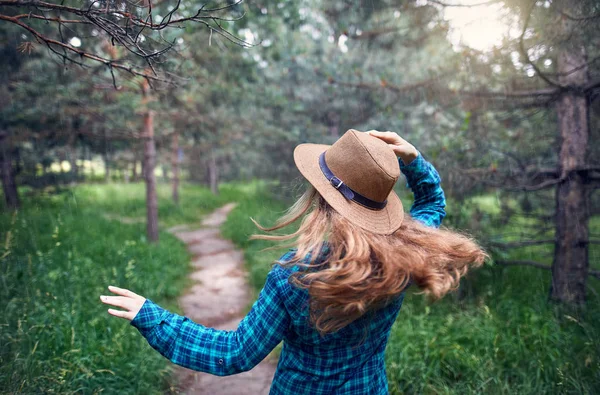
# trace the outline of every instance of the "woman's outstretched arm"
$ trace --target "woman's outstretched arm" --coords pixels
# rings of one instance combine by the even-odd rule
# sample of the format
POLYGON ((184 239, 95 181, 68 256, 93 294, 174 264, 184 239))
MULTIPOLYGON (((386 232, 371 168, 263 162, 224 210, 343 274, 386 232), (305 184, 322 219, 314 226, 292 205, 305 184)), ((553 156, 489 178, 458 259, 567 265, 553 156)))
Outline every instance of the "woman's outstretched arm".
POLYGON ((125 309, 121 310, 108 309, 110 314, 130 320, 153 348, 174 363, 195 370, 222 376, 230 375, 250 370, 267 356, 270 351, 282 340, 289 323, 289 316, 277 291, 276 280, 277 273, 272 270, 268 274, 266 283, 252 309, 240 323, 236 331, 215 330, 194 322, 188 318, 169 312, 151 301, 124 289, 109 287, 110 291, 122 296, 101 296, 102 302, 125 309))

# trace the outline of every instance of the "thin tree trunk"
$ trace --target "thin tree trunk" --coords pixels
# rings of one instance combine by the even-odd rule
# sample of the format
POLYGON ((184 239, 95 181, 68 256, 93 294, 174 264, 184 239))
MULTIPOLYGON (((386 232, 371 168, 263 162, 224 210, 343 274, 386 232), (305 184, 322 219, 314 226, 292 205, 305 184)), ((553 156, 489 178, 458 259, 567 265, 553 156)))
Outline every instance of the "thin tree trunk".
MULTIPOLYGON (((137 169, 137 159, 134 159, 132 163, 131 174, 131 178, 132 182, 136 182, 138 178, 137 169)), ((135 155, 135 152, 134 153, 135 155)))
POLYGON ((62 176, 65 172, 64 164, 66 157, 66 155, 64 151, 60 152, 59 153, 59 172, 61 176, 61 179, 63 179, 62 176))
POLYGON ((340 116, 337 112, 331 111, 327 113, 327 118, 330 136, 334 139, 336 139, 340 137, 340 135, 339 130, 341 117, 340 116))
MULTIPOLYGON (((200 162, 205 169, 207 170, 202 173, 204 173, 202 183, 208 187, 210 187, 211 183, 211 179, 210 158, 210 154, 209 154, 207 159, 205 159, 201 161, 200 162)), ((200 182, 199 177, 195 177, 199 180, 200 182)))
POLYGON ((105 156, 107 155, 103 156, 105 168, 104 181, 108 183, 109 181, 110 183, 110 162, 107 156, 105 156))
POLYGON ((145 165, 145 160, 142 160, 141 163, 141 170, 140 172, 141 178, 145 180, 146 178, 145 168, 146 164, 145 165))
POLYGON ((106 129, 105 128, 103 132, 104 136, 104 142, 103 159, 105 167, 104 181, 109 183, 110 179, 110 159, 108 147, 108 141, 106 129))
POLYGON ((76 138, 74 130, 70 130, 70 133, 68 141, 67 150, 68 159, 70 166, 70 172, 72 177, 70 177, 73 182, 77 181, 78 174, 78 170, 76 154, 75 140, 76 138))
MULTIPOLYGON (((585 175, 574 168, 586 165, 586 157, 589 135, 589 106, 587 97, 573 90, 564 91, 557 102, 558 123, 561 143, 559 153, 559 173, 562 180, 556 188, 556 224, 555 251, 552 269, 552 283, 550 291, 550 299, 560 302, 578 304, 585 302, 586 280, 589 266, 588 251, 589 193, 585 184, 585 175)), ((586 62, 585 48, 582 44, 569 45, 560 50, 557 61, 558 72, 563 74, 559 81, 564 85, 577 86, 585 85, 589 80, 587 67, 575 70, 586 62)))
POLYGON ((209 166, 209 171, 210 187, 213 194, 217 195, 219 194, 218 183, 218 169, 216 161, 216 157, 214 153, 211 151, 210 155, 209 166))
POLYGON ((175 204, 179 204, 179 132, 175 131, 172 137, 172 158, 171 165, 173 174, 172 181, 172 198, 175 204))
POLYGON ((161 165, 162 174, 162 178, 164 182, 168 183, 169 181, 168 169, 166 165, 164 164, 161 165))
MULTIPOLYGON (((156 152, 154 136, 154 111, 148 109, 144 114, 144 130, 143 134, 144 138, 144 172, 146 187, 147 224, 147 234, 149 242, 157 242, 159 237, 158 230, 158 210, 157 205, 156 182, 154 171, 156 158, 156 152)), ((147 104, 149 100, 149 86, 147 81, 143 81, 142 90, 144 101, 147 104)))
POLYGON ((94 156, 91 151, 91 149, 89 149, 88 152, 89 156, 90 170, 90 176, 93 181, 95 178, 96 172, 95 172, 96 170, 94 162, 94 156))
POLYGON ((7 208, 13 210, 19 208, 20 202, 15 177, 15 172, 12 161, 12 148, 9 143, 7 134, 0 132, 0 169, 2 180, 2 186, 7 208))
POLYGON ((127 162, 125 162, 125 167, 126 168, 122 169, 122 172, 124 183, 128 184, 130 181, 130 175, 128 167, 129 167, 127 162))

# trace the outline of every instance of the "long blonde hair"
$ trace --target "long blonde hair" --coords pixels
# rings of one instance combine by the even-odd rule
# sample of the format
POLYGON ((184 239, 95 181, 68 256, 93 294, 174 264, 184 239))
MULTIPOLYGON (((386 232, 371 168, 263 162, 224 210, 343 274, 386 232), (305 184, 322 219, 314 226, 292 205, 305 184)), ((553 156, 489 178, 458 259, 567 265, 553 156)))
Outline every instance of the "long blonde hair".
POLYGON ((317 270, 297 271, 290 276, 291 283, 308 291, 311 322, 322 335, 339 330, 370 311, 382 307, 405 290, 410 280, 433 299, 438 299, 458 287, 460 278, 467 273, 469 266, 480 266, 489 256, 470 235, 442 227, 438 228, 428 227, 406 214, 401 227, 391 235, 382 235, 373 233, 354 225, 334 210, 310 184, 306 191, 272 227, 264 227, 252 220, 260 230, 270 232, 283 228, 293 223, 306 214, 296 232, 282 235, 255 234, 250 238, 284 242, 288 246, 297 246, 297 251, 293 260, 280 264, 285 266, 306 265, 317 270), (315 263, 326 243, 329 250, 326 261, 315 263), (311 251, 311 261, 307 264, 299 263, 311 251))

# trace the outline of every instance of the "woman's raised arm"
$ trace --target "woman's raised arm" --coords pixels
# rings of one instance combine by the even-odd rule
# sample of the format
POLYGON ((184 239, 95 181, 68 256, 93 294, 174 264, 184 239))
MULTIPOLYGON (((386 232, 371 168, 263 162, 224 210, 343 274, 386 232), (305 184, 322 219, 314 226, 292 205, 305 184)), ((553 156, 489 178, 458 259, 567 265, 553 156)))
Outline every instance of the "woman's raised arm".
POLYGON ((409 212, 413 218, 429 226, 438 228, 446 214, 445 208, 446 204, 445 194, 441 186, 441 179, 436 169, 419 153, 417 157, 407 165, 399 158, 400 169, 407 179, 406 186, 411 189, 414 195, 414 201, 409 212))
POLYGON ((380 132, 375 130, 367 132, 372 136, 380 139, 387 143, 394 151, 398 157, 400 169, 407 179, 407 187, 411 189, 414 195, 414 201, 411 207, 410 213, 412 217, 428 226, 435 227, 439 227, 446 214, 445 208, 446 204, 445 196, 441 184, 441 179, 436 169, 422 155, 414 146, 394 132, 380 132))

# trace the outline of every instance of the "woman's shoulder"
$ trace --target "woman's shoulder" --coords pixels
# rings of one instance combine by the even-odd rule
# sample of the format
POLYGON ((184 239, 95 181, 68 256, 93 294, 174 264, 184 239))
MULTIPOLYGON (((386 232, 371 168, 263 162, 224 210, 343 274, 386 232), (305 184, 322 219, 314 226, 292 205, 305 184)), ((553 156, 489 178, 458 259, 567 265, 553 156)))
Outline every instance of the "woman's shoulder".
POLYGON ((316 264, 321 264, 326 260, 329 253, 329 245, 325 241, 321 248, 316 251, 312 250, 303 256, 298 256, 298 248, 289 248, 276 262, 276 266, 280 266, 284 269, 288 269, 294 271, 309 267, 316 264), (315 260, 314 254, 318 254, 315 260))
POLYGON ((295 260, 297 255, 298 249, 296 248, 289 248, 277 261, 277 263, 284 265, 291 262, 295 260))
POLYGON ((291 276, 297 271, 305 270, 305 266, 302 265, 304 259, 297 259, 297 248, 290 248, 275 262, 269 273, 270 281, 272 285, 274 285, 288 312, 293 317, 298 317, 302 312, 305 306, 308 295, 308 291, 295 285, 290 280, 291 276))
POLYGON ((300 266, 297 264, 300 260, 296 259, 297 253, 297 248, 290 248, 278 259, 274 262, 270 272, 270 274, 274 276, 276 280, 281 281, 285 280, 287 283, 287 278, 294 272, 299 270, 300 266))

